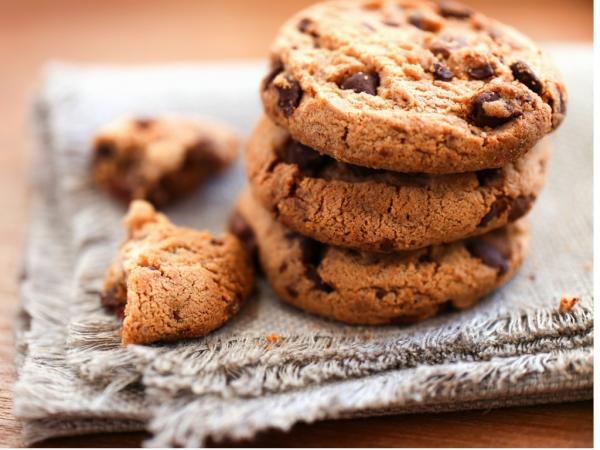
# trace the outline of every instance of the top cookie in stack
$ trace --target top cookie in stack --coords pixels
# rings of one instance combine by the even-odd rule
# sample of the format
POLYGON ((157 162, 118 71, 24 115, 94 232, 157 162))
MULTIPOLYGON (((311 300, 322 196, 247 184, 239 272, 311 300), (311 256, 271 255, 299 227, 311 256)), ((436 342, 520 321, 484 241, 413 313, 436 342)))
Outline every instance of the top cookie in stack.
POLYGON ((564 84, 548 59, 529 39, 511 28, 454 2, 348 0, 320 3, 298 13, 283 25, 272 47, 272 69, 263 82, 262 98, 267 115, 277 124, 285 128, 295 140, 337 160, 361 166, 404 172, 435 173, 456 173, 501 167, 521 157, 542 137, 560 124, 565 114, 566 96, 564 84))
POLYGON ((527 230, 520 220, 532 207, 543 186, 550 152, 547 141, 539 141, 564 119, 567 97, 564 83, 543 53, 529 40, 513 29, 455 2, 342 0, 317 4, 298 13, 283 25, 272 47, 271 69, 262 82, 261 94, 266 116, 259 120, 246 148, 246 166, 253 196, 244 193, 238 206, 237 230, 257 246, 264 273, 279 296, 287 302, 317 314, 351 323, 376 324, 418 320, 435 315, 445 304, 464 309, 509 279, 520 265, 526 252, 527 230))

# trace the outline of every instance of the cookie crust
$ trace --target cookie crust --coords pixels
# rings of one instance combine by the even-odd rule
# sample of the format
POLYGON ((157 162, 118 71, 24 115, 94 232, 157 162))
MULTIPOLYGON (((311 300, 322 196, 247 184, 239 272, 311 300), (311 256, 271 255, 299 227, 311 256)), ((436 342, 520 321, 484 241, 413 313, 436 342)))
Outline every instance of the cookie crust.
POLYGON ((291 230, 328 244, 376 252, 404 251, 483 234, 524 216, 530 209, 543 186, 551 145, 545 140, 520 159, 502 168, 471 173, 440 175, 412 175, 362 168, 335 161, 293 141, 285 130, 275 125, 268 118, 261 118, 247 145, 246 164, 250 184, 255 195, 266 208, 275 213, 279 220, 291 230))
POLYGON ((129 235, 107 273, 101 297, 102 305, 123 317, 122 344, 145 344, 158 341, 170 341, 204 335, 221 326, 237 313, 253 286, 253 268, 248 255, 237 238, 228 232, 216 237, 207 232, 174 226, 163 214, 157 213, 148 202, 137 200, 132 203, 124 222, 129 235))
POLYGON ((566 111, 567 95, 564 82, 546 56, 528 39, 510 27, 465 8, 462 14, 455 14, 461 7, 455 4, 450 14, 448 2, 435 3, 422 0, 375 1, 367 0, 340 0, 316 4, 298 13, 283 25, 271 48, 271 67, 262 84, 261 95, 266 112, 274 122, 287 129, 296 140, 338 160, 357 165, 403 172, 454 173, 501 167, 519 158, 546 134, 559 125, 566 111))
POLYGON ((414 251, 384 255, 357 251, 324 245, 290 231, 277 221, 247 191, 240 197, 236 213, 245 220, 257 245, 261 266, 273 289, 283 301, 314 314, 352 324, 381 324, 408 323, 425 319, 436 314, 448 306, 460 309, 467 308, 510 279, 523 260, 526 251, 528 238, 525 222, 520 221, 476 238, 414 251))

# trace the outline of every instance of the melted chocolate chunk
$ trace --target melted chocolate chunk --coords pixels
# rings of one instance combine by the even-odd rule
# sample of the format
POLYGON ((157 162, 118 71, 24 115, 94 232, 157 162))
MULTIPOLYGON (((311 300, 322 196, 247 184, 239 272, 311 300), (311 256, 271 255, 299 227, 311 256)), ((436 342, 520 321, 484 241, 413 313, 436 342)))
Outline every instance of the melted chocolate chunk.
POLYGON ((379 242, 377 246, 379 250, 383 253, 389 253, 393 251, 394 251, 394 244, 392 240, 388 239, 383 239, 383 240, 379 242))
POLYGON ((184 167, 190 167, 202 165, 204 167, 210 167, 216 169, 220 168, 223 164, 223 162, 219 157, 217 152, 213 150, 214 143, 208 139, 201 139, 188 147, 184 163, 184 167))
POLYGON ((277 153, 280 159, 289 164, 296 164, 305 175, 314 177, 319 175, 322 169, 327 165, 334 161, 330 158, 320 154, 316 151, 290 138, 289 138, 282 147, 277 149, 277 153))
POLYGON ((506 197, 501 197, 492 204, 489 211, 483 217, 477 227, 484 227, 495 219, 503 214, 508 208, 510 202, 506 197))
POLYGON ((277 60, 272 63, 272 67, 268 74, 264 78, 262 84, 262 89, 265 90, 270 86, 272 82, 284 69, 284 67, 281 61, 277 60))
POLYGON ((449 47, 445 44, 437 42, 433 44, 432 44, 429 49, 435 56, 440 56, 445 59, 449 58, 451 53, 449 47))
POLYGON ((504 107, 509 114, 500 117, 489 115, 486 111, 485 105, 492 102, 503 101, 501 97, 496 92, 484 92, 479 94, 473 99, 471 112, 469 118, 472 123, 480 127, 497 127, 502 125, 513 119, 516 115, 512 113, 512 106, 505 102, 504 107))
POLYGON ((531 195, 527 196, 522 195, 515 198, 512 202, 508 218, 511 222, 517 220, 527 214, 531 208, 533 203, 535 200, 535 196, 531 195))
POLYGON ((123 319, 124 317, 125 304, 127 304, 121 300, 126 296, 126 288, 123 286, 114 286, 107 291, 103 291, 100 295, 101 304, 105 309, 111 313, 116 315, 119 319, 123 319))
POLYGON ((470 68, 468 72, 471 77, 478 80, 483 80, 491 77, 496 74, 491 64, 487 62, 479 66, 470 68))
POLYGON ((476 175, 480 186, 485 187, 490 185, 501 179, 503 176, 503 169, 484 169, 476 172, 476 175))
POLYGON ((458 2, 447 0, 449 1, 440 1, 439 6, 439 12, 443 17, 450 18, 465 19, 470 17, 474 13, 471 9, 464 5, 458 2))
POLYGON ((314 240, 299 235, 295 238, 299 239, 299 243, 303 262, 305 266, 305 275, 312 281, 316 288, 328 293, 334 290, 332 286, 324 282, 318 273, 318 268, 324 256, 326 246, 314 240))
POLYGON ((561 114, 565 114, 567 109, 567 105, 565 97, 563 90, 559 88, 559 101, 560 99, 559 111, 561 114))
POLYGON ((408 22, 412 25, 424 31, 433 32, 437 32, 440 28, 440 23, 429 18, 422 13, 418 11, 413 11, 408 17, 408 22))
POLYGON ((246 220, 239 211, 234 211, 229 220, 229 231, 239 239, 242 245, 254 261, 257 259, 258 253, 258 248, 255 233, 246 220))
POLYGON ((433 67, 433 74, 435 79, 443 81, 450 81, 454 78, 454 73, 444 64, 436 62, 433 67))
POLYGON ((472 256, 481 260, 486 265, 498 270, 498 275, 504 275, 509 269, 507 257, 491 242, 482 238, 474 238, 467 242, 466 247, 468 251, 472 256))
POLYGON ((150 118, 139 118, 135 120, 135 125, 140 129, 144 130, 149 128, 154 124, 154 120, 150 118))
POLYGON ((308 18, 302 18, 298 24, 297 29, 302 33, 306 33, 306 32, 308 28, 312 23, 312 20, 308 18))
POLYGON ((356 93, 364 92, 370 95, 376 95, 378 86, 380 82, 378 73, 372 72, 358 72, 349 76, 342 81, 339 86, 345 90, 352 90, 356 93))
POLYGON ((95 150, 95 154, 96 158, 101 159, 106 159, 111 157, 115 155, 116 151, 114 147, 111 143, 107 142, 102 142, 97 146, 95 150))
POLYGON ((526 86, 532 91, 540 95, 543 89, 543 85, 541 81, 532 70, 525 62, 521 61, 517 61, 510 66, 514 78, 526 86))
POLYGON ((286 117, 290 116, 298 106, 302 98, 303 92, 299 83, 295 80, 288 77, 287 80, 287 85, 283 86, 276 86, 279 95, 278 106, 286 117))
POLYGON ((427 247, 423 252, 418 258, 418 262, 424 264, 433 262, 432 247, 427 247))

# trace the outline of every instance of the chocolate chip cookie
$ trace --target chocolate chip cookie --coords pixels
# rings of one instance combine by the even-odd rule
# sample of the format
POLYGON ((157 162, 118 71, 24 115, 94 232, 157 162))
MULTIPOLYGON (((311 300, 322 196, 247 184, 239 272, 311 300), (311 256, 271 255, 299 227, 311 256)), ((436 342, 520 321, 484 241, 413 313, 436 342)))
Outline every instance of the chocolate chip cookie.
POLYGON ((446 307, 467 308, 508 280, 520 265, 526 251, 528 237, 525 224, 519 221, 481 236, 448 244, 427 247, 419 250, 389 254, 368 253, 326 245, 294 233, 275 220, 248 192, 242 194, 237 206, 236 229, 244 237, 256 242, 262 268, 272 287, 282 300, 309 312, 351 324, 383 324, 411 322, 431 317, 446 307))
POLYGON ((253 286, 253 267, 247 253, 234 235, 227 233, 215 237, 207 232, 174 226, 163 214, 157 213, 147 201, 135 200, 123 222, 129 235, 107 273, 101 298, 102 305, 123 317, 122 344, 143 344, 159 341, 168 341, 204 335, 221 326, 237 313, 253 286))
POLYGON ((261 95, 266 112, 273 121, 287 129, 294 139, 338 160, 357 165, 403 172, 436 173, 455 173, 502 167, 522 156, 541 138, 560 124, 566 112, 567 94, 561 77, 540 49, 517 31, 457 3, 416 0, 377 1, 369 0, 342 0, 319 3, 300 12, 283 25, 272 47, 271 67, 262 84, 261 95))
POLYGON ((231 163, 237 155, 239 144, 234 131, 224 124, 195 119, 181 116, 171 115, 157 118, 127 118, 118 120, 100 129, 94 139, 92 169, 94 177, 101 187, 114 196, 126 202, 135 199, 146 199, 158 206, 162 206, 193 191, 203 180, 231 163))
POLYGON ((264 206, 275 213, 279 221, 294 231, 328 244, 377 252, 388 252, 414 249, 482 234, 516 220, 525 215, 532 206, 544 183, 547 162, 549 157, 549 141, 543 140, 522 158, 499 169, 489 169, 470 173, 441 175, 405 174, 377 169, 369 169, 336 161, 309 148, 292 139, 286 131, 264 117, 258 124, 247 145, 246 166, 253 192, 264 206))

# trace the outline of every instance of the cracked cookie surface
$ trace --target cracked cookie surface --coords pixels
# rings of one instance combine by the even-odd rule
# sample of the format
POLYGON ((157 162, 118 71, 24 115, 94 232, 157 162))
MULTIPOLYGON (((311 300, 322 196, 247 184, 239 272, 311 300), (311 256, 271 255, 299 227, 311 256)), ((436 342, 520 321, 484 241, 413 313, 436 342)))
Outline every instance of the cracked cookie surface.
POLYGON ((135 200, 123 222, 129 235, 108 270, 101 295, 102 305, 123 317, 122 344, 142 344, 202 336, 221 326, 237 313, 253 286, 253 266, 247 253, 237 238, 228 232, 216 237, 207 232, 174 226, 163 214, 157 213, 147 201, 135 200))
POLYGON ((158 206, 163 206, 190 193, 204 180, 232 162, 237 155, 239 143, 234 131, 224 124, 177 115, 168 115, 154 118, 125 118, 117 120, 100 129, 95 136, 93 144, 92 171, 97 183, 113 196, 127 202, 133 199, 145 199, 158 206))
POLYGON ((512 28, 455 3, 412 0, 385 1, 341 0, 317 4, 298 13, 283 25, 271 48, 271 69, 262 82, 261 94, 265 110, 272 120, 289 131, 296 140, 338 160, 358 165, 402 172, 454 173, 501 167, 523 155, 542 137, 560 124, 566 111, 567 95, 561 76, 535 44, 512 28))
POLYGON ((280 221, 290 229, 324 243, 376 252, 388 252, 414 249, 482 234, 516 220, 527 214, 543 186, 551 145, 545 139, 520 159, 500 169, 489 169, 471 173, 440 175, 406 174, 366 168, 342 163, 319 153, 293 140, 285 130, 275 125, 268 118, 262 118, 251 136, 246 149, 246 167, 253 192, 263 205, 274 213, 280 221))
POLYGON ((526 252, 528 238, 526 225, 522 220, 475 238, 413 251, 390 254, 367 253, 325 245, 290 231, 277 221, 246 191, 240 197, 235 215, 236 231, 257 250, 262 269, 274 290, 282 300, 306 311, 329 318, 352 324, 378 324, 409 323, 433 316, 446 307, 467 308, 508 280, 520 265, 526 252))

